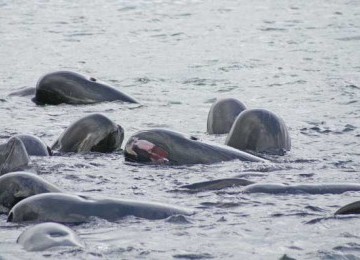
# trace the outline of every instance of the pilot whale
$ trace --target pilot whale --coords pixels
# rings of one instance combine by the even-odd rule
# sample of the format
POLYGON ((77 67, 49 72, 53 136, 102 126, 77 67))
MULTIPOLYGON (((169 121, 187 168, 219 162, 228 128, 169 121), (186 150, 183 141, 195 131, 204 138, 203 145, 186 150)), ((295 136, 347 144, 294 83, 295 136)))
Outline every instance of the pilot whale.
POLYGON ((2 175, 9 172, 20 170, 22 170, 27 167, 30 161, 28 154, 25 147, 23 143, 19 138, 15 137, 9 139, 7 143, 3 144, 0 144, 0 175, 2 175))
POLYGON ((229 133, 233 123, 239 114, 247 108, 242 102, 237 99, 233 98, 221 98, 216 100, 211 107, 208 115, 207 124, 207 132, 210 134, 222 134, 229 133))
POLYGON ((111 86, 93 77, 80 74, 75 72, 67 71, 58 71, 46 74, 40 78, 36 85, 35 94, 33 101, 38 104, 50 104, 55 105, 63 103, 70 104, 90 104, 108 101, 119 101, 133 103, 138 103, 135 99, 111 86))
POLYGON ((61 135, 52 146, 51 149, 66 153, 71 152, 81 153, 82 152, 99 152, 108 153, 120 149, 124 136, 124 130, 121 126, 116 124, 104 115, 100 114, 92 114, 81 118, 70 125, 61 135))
POLYGON ((26 198, 37 194, 51 192, 61 192, 61 190, 34 173, 20 171, 18 172, 13 172, 0 176, 0 213, 8 213, 12 207, 20 201, 26 198))
POLYGON ((232 127, 226 139, 225 144, 240 150, 278 155, 283 155, 291 149, 291 139, 284 121, 279 117, 270 111, 263 109, 247 109, 239 114, 232 126, 232 127))
POLYGON ((190 210, 185 209, 178 207, 157 203, 115 199, 111 198, 97 198, 86 196, 76 195, 61 193, 44 193, 29 197, 21 201, 14 206, 9 213, 8 218, 8 222, 28 222, 26 221, 40 222, 77 223, 89 222, 93 216, 110 221, 115 221, 127 216, 133 216, 148 219, 163 219, 173 215, 190 215, 194 213, 190 210))
POLYGON ((209 164, 238 159, 242 161, 261 162, 265 162, 265 160, 247 153, 226 146, 202 142, 193 137, 188 137, 180 133, 179 133, 165 129, 151 129, 149 130, 141 131, 130 137, 124 149, 125 160, 134 162, 158 164, 180 165, 193 164, 209 164))
POLYGON ((76 233, 68 227, 57 223, 48 222, 44 223, 37 224, 28 228, 20 234, 16 242, 23 246, 24 249, 28 251, 42 251, 52 249, 56 247, 77 247, 81 248, 84 247, 84 243, 80 239, 76 233))

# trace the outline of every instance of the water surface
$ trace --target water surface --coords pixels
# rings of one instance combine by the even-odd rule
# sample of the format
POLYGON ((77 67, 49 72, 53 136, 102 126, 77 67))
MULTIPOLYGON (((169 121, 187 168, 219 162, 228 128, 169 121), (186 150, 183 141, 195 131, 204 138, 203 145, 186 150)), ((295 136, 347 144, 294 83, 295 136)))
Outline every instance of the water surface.
POLYGON ((292 139, 292 151, 284 157, 274 158, 272 163, 247 163, 235 161, 216 164, 175 167, 142 166, 125 163, 122 153, 57 156, 49 158, 32 158, 33 169, 42 177, 67 191, 129 199, 157 201, 196 209, 195 216, 152 221, 129 217, 115 223, 95 219, 89 223, 72 227, 87 244, 84 250, 63 249, 34 253, 25 252, 15 241, 26 226, 6 222, 6 216, 0 216, 0 257, 6 259, 62 258, 101 259, 278 259, 284 255, 299 259, 358 259, 360 255, 359 217, 332 218, 333 213, 341 206, 360 199, 358 191, 336 195, 295 195, 243 194, 240 187, 194 194, 170 192, 182 185, 200 181, 238 176, 257 182, 304 183, 358 183, 360 179, 360 102, 360 5, 358 1, 289 1, 281 0, 269 1, 143 0, 45 1, 0 1, 0 114, 0 137, 4 143, 13 134, 35 134, 51 145, 68 125, 84 115, 100 112, 125 128, 125 140, 137 131, 157 127, 169 128, 219 143, 224 143, 226 135, 210 136, 206 134, 207 113, 217 97, 236 97, 251 108, 267 108, 283 118, 287 125, 292 139), (32 103, 29 97, 8 97, 9 93, 25 86, 34 86, 41 75, 54 70, 71 70, 87 74, 110 83, 140 101, 143 106, 127 105, 116 102, 77 106, 65 105, 40 107, 32 103))

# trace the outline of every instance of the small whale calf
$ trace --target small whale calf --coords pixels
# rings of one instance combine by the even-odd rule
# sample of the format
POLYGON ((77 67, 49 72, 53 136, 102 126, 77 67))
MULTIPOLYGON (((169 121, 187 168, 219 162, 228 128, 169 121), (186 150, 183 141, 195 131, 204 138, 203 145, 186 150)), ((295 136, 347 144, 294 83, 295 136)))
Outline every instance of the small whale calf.
POLYGON ((23 143, 19 138, 15 137, 9 139, 7 143, 3 144, 0 145, 0 175, 10 172, 19 170, 23 170, 26 166, 27 167, 30 161, 28 154, 25 147, 23 143))
POLYGON ((0 177, 0 213, 9 213, 10 209, 20 201, 31 196, 42 193, 53 192, 61 192, 61 190, 56 187, 39 176, 35 174, 28 172, 12 172, 4 175, 0 177))
POLYGON ((230 147, 202 142, 194 138, 190 138, 180 133, 164 129, 153 129, 139 132, 129 138, 124 150, 125 160, 134 162, 160 164, 178 165, 205 164, 209 164, 238 159, 242 161, 265 162, 265 160, 230 147))
POLYGON ((124 136, 124 131, 122 127, 118 125, 102 114, 91 114, 80 119, 73 123, 66 129, 52 146, 51 149, 60 151, 61 152, 73 152, 77 153, 86 152, 99 152, 108 153, 120 149, 124 136))
POLYGON ((263 109, 249 109, 240 113, 233 124, 231 129, 226 139, 225 144, 240 150, 279 155, 283 155, 287 151, 291 150, 291 143, 290 136, 284 121, 279 117, 270 111, 263 109))
POLYGON ((207 124, 207 132, 210 134, 222 134, 229 133, 234 121, 239 114, 247 108, 242 102, 237 99, 233 98, 221 98, 216 100, 211 107, 208 115, 207 124))
POLYGON ((8 222, 29 222, 27 221, 39 222, 78 223, 89 222, 93 216, 110 221, 115 221, 127 216, 133 216, 148 219, 163 219, 173 215, 192 215, 192 211, 169 205, 158 203, 144 202, 106 198, 101 199, 85 196, 81 196, 62 193, 44 193, 29 197, 16 204, 9 213, 8 218, 8 222))
POLYGON ((21 233, 17 240, 17 243, 23 246, 24 249, 28 251, 41 251, 53 249, 56 247, 75 247, 80 248, 84 247, 84 243, 80 239, 75 232, 68 227, 57 223, 48 222, 46 223, 41 223, 30 227, 21 233))
POLYGON ((111 86, 92 77, 69 71, 57 71, 55 72, 49 73, 40 78, 36 85, 35 96, 33 101, 38 104, 50 104, 55 105, 63 103, 70 104, 90 104, 108 101, 119 101, 133 103, 137 103, 137 101, 133 98, 111 86))

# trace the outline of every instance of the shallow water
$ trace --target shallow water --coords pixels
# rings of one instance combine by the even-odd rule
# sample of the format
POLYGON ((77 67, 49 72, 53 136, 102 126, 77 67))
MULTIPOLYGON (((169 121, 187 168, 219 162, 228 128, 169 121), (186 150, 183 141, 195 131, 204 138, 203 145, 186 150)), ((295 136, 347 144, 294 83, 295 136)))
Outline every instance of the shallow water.
POLYGON ((89 113, 101 112, 125 128, 125 140, 137 131, 155 127, 163 127, 197 136, 201 139, 224 143, 226 135, 212 136, 206 135, 206 118, 211 105, 217 97, 229 96, 238 98, 251 108, 266 108, 281 116, 287 124, 292 140, 292 151, 284 157, 274 158, 272 163, 247 163, 236 161, 217 164, 173 167, 142 166, 125 163, 122 153, 56 156, 49 158, 32 158, 32 168, 42 177, 67 191, 129 199, 158 201, 196 209, 196 214, 191 217, 152 221, 130 217, 114 223, 96 219, 89 223, 72 227, 86 243, 86 249, 63 249, 34 253, 25 252, 15 241, 26 226, 6 222, 6 216, 0 216, 0 258, 9 259, 59 258, 96 259, 170 259, 278 259, 284 255, 299 259, 358 259, 360 255, 359 217, 330 217, 339 207, 359 199, 359 191, 333 195, 289 195, 243 194, 240 187, 190 194, 171 191, 182 185, 200 181, 239 176, 255 182, 306 183, 346 182, 358 183, 360 179, 360 102, 360 1, 240 1, 234 0, 212 1, 199 0, 71 1, 0 1, 0 82, 1 138, 4 143, 10 136, 21 133, 37 135, 50 145, 70 123, 89 113), (29 97, 9 97, 8 94, 24 86, 34 86, 39 77, 46 72, 66 69, 92 75, 117 87, 140 101, 142 106, 121 104, 117 102, 76 106, 65 105, 40 107, 32 103, 29 97))

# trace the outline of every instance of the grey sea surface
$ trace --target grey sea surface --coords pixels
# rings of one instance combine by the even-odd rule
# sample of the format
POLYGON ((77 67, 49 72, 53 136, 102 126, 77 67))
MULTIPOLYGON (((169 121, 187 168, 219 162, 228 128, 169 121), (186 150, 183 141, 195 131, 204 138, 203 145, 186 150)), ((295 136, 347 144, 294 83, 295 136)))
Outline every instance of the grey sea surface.
POLYGON ((73 154, 43 158, 31 157, 31 166, 40 176, 68 192, 165 203, 186 207, 196 211, 195 215, 161 220, 147 220, 130 217, 114 222, 96 219, 88 223, 71 227, 87 245, 84 249, 58 249, 42 252, 26 252, 15 241, 28 224, 7 223, 5 214, 0 216, 0 259, 279 259, 285 256, 296 259, 360 259, 360 217, 333 217, 333 213, 341 206, 360 199, 360 192, 316 195, 296 194, 287 195, 243 194, 241 187, 195 193, 172 192, 182 185, 202 181, 239 176, 254 182, 289 183, 360 183, 360 2, 356 0, 316 0, 312 1, 274 0, 255 1, 231 0, 212 1, 204 0, 105 0, 81 1, 54 0, 14 1, 0 0, 0 138, 3 143, 14 134, 35 134, 50 146, 69 124, 90 113, 102 113, 125 128, 125 141, 138 130, 163 127, 193 135, 203 140, 224 144, 226 135, 211 136, 206 133, 207 112, 217 97, 236 97, 250 108, 265 108, 282 117, 288 126, 292 141, 292 151, 284 157, 271 157, 272 163, 248 163, 233 161, 210 165, 183 166, 179 167, 141 165, 125 163, 122 152, 110 154, 73 154), (34 86, 41 75, 55 70, 69 70, 87 74, 109 83, 137 99, 142 106, 110 102, 92 105, 37 106, 27 97, 8 96, 12 92, 26 86, 34 86))

